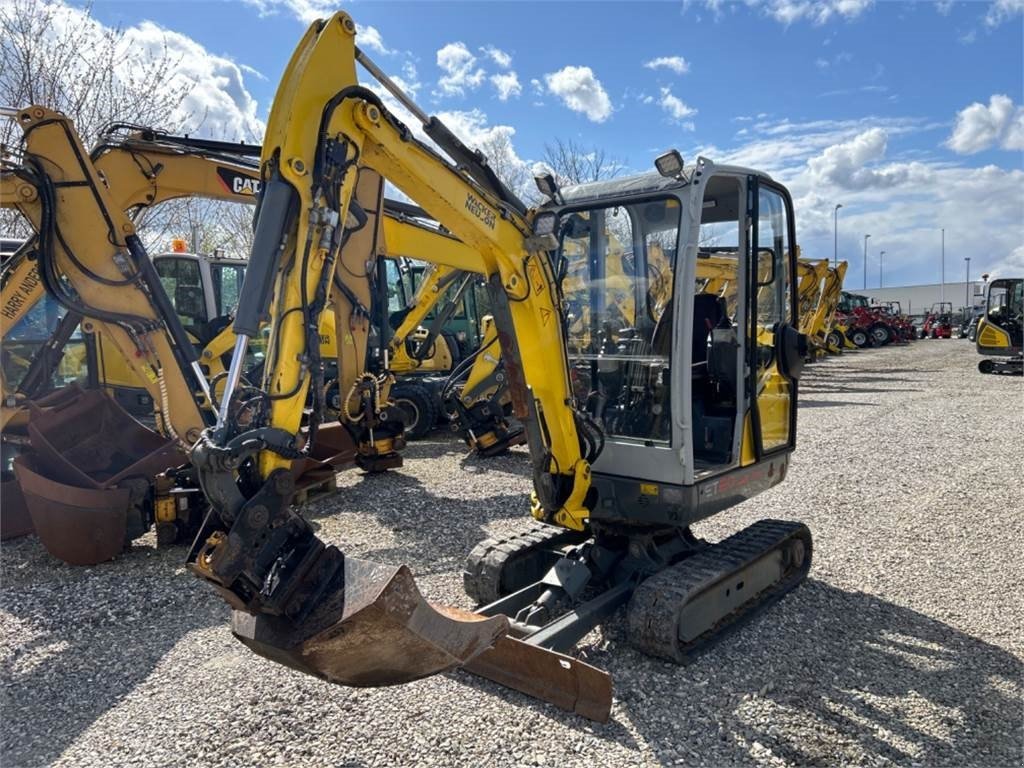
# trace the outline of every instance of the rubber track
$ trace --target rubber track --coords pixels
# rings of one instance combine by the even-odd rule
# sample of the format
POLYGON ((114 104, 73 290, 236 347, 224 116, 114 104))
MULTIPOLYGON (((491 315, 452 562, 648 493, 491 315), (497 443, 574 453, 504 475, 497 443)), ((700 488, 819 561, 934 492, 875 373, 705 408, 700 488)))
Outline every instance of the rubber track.
POLYGON ((682 664, 689 663, 693 657, 710 647, 725 635, 765 609, 799 584, 809 571, 812 557, 810 532, 803 523, 772 520, 762 520, 643 581, 632 595, 627 612, 629 642, 644 653, 682 664), (791 570, 781 581, 718 622, 715 627, 684 646, 678 638, 678 618, 685 604, 702 591, 793 538, 803 538, 805 545, 804 561, 799 568, 791 570))
POLYGON ((540 549, 552 549, 568 544, 581 542, 587 538, 587 534, 532 520, 526 521, 523 530, 504 537, 484 539, 469 553, 463 575, 465 593, 480 605, 495 601, 506 594, 501 588, 501 576, 505 567, 511 560, 540 549))

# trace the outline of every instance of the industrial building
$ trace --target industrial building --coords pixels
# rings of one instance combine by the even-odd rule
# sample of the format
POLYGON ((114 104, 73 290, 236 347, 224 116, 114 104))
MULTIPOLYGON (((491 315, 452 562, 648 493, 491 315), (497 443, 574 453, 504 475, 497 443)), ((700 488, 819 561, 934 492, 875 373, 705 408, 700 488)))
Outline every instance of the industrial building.
POLYGON ((986 282, 981 280, 968 283, 962 281, 921 285, 888 287, 863 290, 849 287, 848 292, 866 296, 875 302, 899 301, 902 311, 909 315, 921 315, 926 313, 933 304, 943 301, 950 302, 955 312, 961 312, 965 306, 983 306, 985 299, 986 282))

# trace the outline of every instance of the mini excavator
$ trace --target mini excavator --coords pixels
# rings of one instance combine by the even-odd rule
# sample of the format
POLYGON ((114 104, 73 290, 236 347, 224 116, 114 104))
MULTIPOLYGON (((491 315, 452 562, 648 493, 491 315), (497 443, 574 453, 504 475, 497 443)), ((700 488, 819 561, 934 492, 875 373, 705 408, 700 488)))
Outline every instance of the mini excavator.
POLYGON ((1024 278, 997 278, 989 282, 985 313, 979 321, 976 337, 976 346, 979 353, 987 357, 978 364, 979 372, 987 374, 1022 375, 1024 371, 1024 360, 1022 342, 1024 338, 1024 278))
POLYGON ((249 648, 270 659, 336 683, 361 686, 395 685, 460 667, 599 721, 609 717, 611 688, 609 676, 567 654, 584 635, 621 607, 626 609, 629 642, 646 653, 683 664, 803 581, 811 565, 812 537, 803 524, 766 519, 714 544, 695 536, 692 525, 783 482, 796 441, 797 383, 807 348, 798 326, 795 225, 790 194, 765 174, 700 158, 687 165, 675 150, 656 158, 654 173, 562 188, 548 175, 537 180, 546 202, 531 211, 441 121, 424 113, 355 44, 356 24, 346 13, 312 23, 287 66, 271 110, 261 158, 261 187, 252 252, 233 326, 237 338, 216 423, 203 429, 190 453, 211 510, 188 557, 188 569, 211 584, 234 609, 232 631, 249 648), (407 568, 360 561, 321 539, 291 506, 291 465, 306 449, 299 437, 308 388, 317 386, 317 323, 329 297, 338 260, 372 232, 386 178, 468 247, 474 258, 438 252, 437 263, 485 275, 515 414, 527 433, 534 492, 531 523, 515 536, 482 542, 468 557, 464 586, 481 607, 472 613, 426 602, 407 568), (734 263, 734 301, 698 290, 697 263, 704 256, 734 263), (260 385, 241 383, 247 346, 269 317, 267 363, 260 385), (420 123, 405 126, 357 76, 358 62, 420 123), (569 324, 563 282, 570 272, 577 277, 571 300, 585 309, 569 324), (607 281, 609 263, 622 259, 624 280, 607 281))

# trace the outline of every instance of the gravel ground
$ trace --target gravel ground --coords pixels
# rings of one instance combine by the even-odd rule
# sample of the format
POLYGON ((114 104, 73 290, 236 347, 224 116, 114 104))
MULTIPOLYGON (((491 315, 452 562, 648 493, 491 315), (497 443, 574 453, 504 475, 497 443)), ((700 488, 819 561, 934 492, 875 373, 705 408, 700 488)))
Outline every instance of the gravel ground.
MULTIPOLYGON (((787 483, 700 526, 698 533, 716 540, 762 517, 802 519, 815 534, 815 562, 808 582, 687 669, 652 660, 628 648, 621 617, 584 639, 580 653, 613 675, 616 696, 611 723, 593 724, 461 672, 442 675, 399 688, 360 690, 331 686, 252 656, 228 634, 226 606, 180 566, 183 550, 156 551, 151 536, 114 563, 82 570, 54 562, 33 539, 3 545, 0 616, 3 699, 1 761, 4 766, 235 765, 827 765, 996 766, 1022 764, 1022 741, 1022 468, 1024 461, 1022 380, 979 375, 972 344, 942 340, 845 355, 811 367, 802 387, 799 448, 787 483)), ((342 474, 343 492, 309 510, 322 535, 360 556, 410 564, 428 598, 468 607, 459 576, 464 555, 485 534, 509 529, 525 515, 529 487, 524 450, 490 461, 465 460, 461 444, 441 437, 412 446, 402 471, 376 477, 342 474)))

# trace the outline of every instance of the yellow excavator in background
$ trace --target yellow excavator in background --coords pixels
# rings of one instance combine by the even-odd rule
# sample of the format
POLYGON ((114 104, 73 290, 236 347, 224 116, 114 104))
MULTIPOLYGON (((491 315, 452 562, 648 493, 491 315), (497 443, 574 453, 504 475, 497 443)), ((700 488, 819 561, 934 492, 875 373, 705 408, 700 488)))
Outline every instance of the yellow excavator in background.
POLYGON ((837 321, 836 312, 841 297, 843 283, 847 269, 847 261, 841 261, 834 267, 829 267, 822 285, 820 297, 814 310, 808 333, 808 340, 815 354, 840 354, 845 347, 855 347, 846 337, 847 327, 837 321))
MULTIPOLYGON (((100 183, 111 194, 115 206, 132 217, 145 208, 183 197, 197 197, 253 204, 259 191, 258 169, 250 158, 259 154, 259 147, 181 137, 118 123, 109 127, 88 158, 74 156, 74 162, 91 164, 100 183)), ((16 360, 7 355, 3 369, 5 402, 10 397, 20 401, 28 388, 36 396, 42 394, 47 369, 58 361, 44 359, 27 382, 27 363, 36 359, 35 350, 44 345, 57 351, 63 347, 63 340, 56 344, 50 337, 65 309, 52 297, 48 299, 38 267, 37 242, 31 239, 4 263, 0 277, 0 328, 6 350, 16 349, 26 367, 19 370, 16 360)), ((2 204, 38 216, 38 193, 22 179, 35 159, 29 158, 28 165, 4 164, 2 204)), ((96 224, 87 214, 69 218, 69 227, 90 227, 96 224)), ((63 325, 67 337, 74 333, 81 316, 74 312, 63 325)), ((113 381, 141 380, 136 370, 113 373, 113 381)), ((99 346, 112 347, 112 340, 100 334, 99 346)), ((100 358, 104 357, 102 349, 94 353, 100 358)), ((152 390, 145 395, 152 402, 152 390)), ((98 332, 102 326, 92 325, 98 332)))
POLYGON ((799 310, 801 321, 800 331, 810 339, 814 333, 814 328, 816 320, 816 312, 824 292, 824 284, 827 279, 829 268, 829 260, 809 260, 801 258, 797 261, 798 273, 798 292, 799 310))
MULTIPOLYGON (((89 563, 111 558, 127 542, 144 531, 153 515, 159 532, 192 527, 185 493, 178 493, 185 453, 218 406, 207 379, 219 354, 204 362, 198 351, 211 310, 199 307, 242 286, 244 264, 228 263, 217 273, 210 261, 178 254, 154 261, 144 251, 125 210, 188 194, 235 197, 242 188, 251 202, 260 180, 248 166, 247 182, 227 183, 223 146, 216 142, 216 162, 203 143, 160 135, 156 140, 134 135, 116 145, 109 142, 88 156, 71 124, 59 114, 35 107, 14 113, 26 130, 23 156, 5 160, 2 169, 3 199, 24 214, 38 234, 5 264, 4 303, 15 330, 30 318, 44 292, 64 312, 63 319, 45 307, 43 327, 56 329, 5 402, 5 448, 21 416, 34 452, 14 468, 37 523, 36 529, 53 554, 71 563, 89 563), (65 391, 32 407, 32 419, 22 404, 45 393, 64 346, 80 322, 87 337, 98 339, 88 363, 93 382, 120 366, 119 383, 144 392, 160 436, 145 429, 98 392, 65 391), (209 278, 212 297, 206 294, 194 271, 209 278), (212 178, 224 187, 207 186, 212 178)), ((387 402, 388 372, 367 373, 372 362, 352 351, 360 345, 365 352, 369 328, 370 286, 363 273, 367 260, 348 265, 347 278, 336 277, 335 312, 332 329, 341 317, 350 324, 342 341, 353 400, 373 399, 364 411, 349 407, 346 427, 356 445, 356 462, 373 471, 399 464, 403 424, 400 412, 387 402)), ((317 444, 316 458, 339 455, 347 448, 334 436, 317 444)), ((231 331, 221 319, 205 352, 231 331)), ((297 472, 311 467, 306 460, 296 463, 297 472)), ((5 499, 13 482, 5 473, 5 499)), ((158 540, 174 540, 178 535, 158 535, 158 540)))
POLYGON ((987 374, 1021 375, 1024 371, 1024 358, 1021 353, 1024 348, 1024 278, 997 278, 989 282, 985 313, 979 321, 976 337, 976 346, 979 353, 987 357, 978 364, 979 372, 987 374))
POLYGON ((452 413, 452 428, 461 434, 466 443, 474 452, 483 457, 497 456, 512 447, 526 442, 525 429, 509 419, 512 402, 496 324, 492 315, 482 317, 483 338, 478 350, 453 372, 446 382, 442 394, 443 400, 452 413))
MULTIPOLYGON (((211 509, 187 561, 191 572, 210 583, 234 609, 233 631, 251 650, 332 682, 365 686, 399 684, 458 666, 593 718, 607 720, 612 694, 608 675, 563 654, 602 620, 625 605, 629 641, 646 653, 683 663, 802 581, 811 563, 811 533, 801 524, 764 520, 714 545, 698 539, 689 526, 783 481, 796 440, 797 383, 807 343, 797 329, 795 224, 789 192, 764 174, 699 158, 687 166, 675 150, 656 158, 656 173, 559 189, 550 175, 537 181, 548 201, 532 212, 498 180, 483 156, 466 148, 437 118, 426 115, 355 46, 356 25, 346 13, 313 23, 290 60, 271 110, 261 160, 262 190, 251 257, 233 327, 237 338, 216 424, 204 429, 191 454, 211 509), (382 206, 378 190, 387 178, 468 247, 473 260, 442 250, 431 260, 486 277, 516 418, 526 427, 534 485, 533 522, 513 537, 484 542, 469 555, 465 581, 469 595, 485 605, 472 614, 426 603, 406 568, 362 561, 321 540, 291 507, 291 462, 305 455, 300 433, 308 388, 317 386, 319 314, 324 311, 337 264, 368 231, 366 223, 382 206), (705 226, 734 231, 738 300, 732 313, 720 297, 696 290, 698 249, 705 226), (633 246, 629 315, 607 303, 608 230, 633 246), (375 93, 359 84, 357 61, 416 117, 439 154, 390 113, 375 93), (269 315, 271 337, 261 385, 241 383, 247 346, 269 315), (561 281, 569 272, 585 276, 586 328, 568 326, 561 281), (672 295, 665 303, 650 293, 648 255, 657 249, 666 254, 672 295)), ((20 120, 28 132, 46 116, 26 110, 20 120)))

